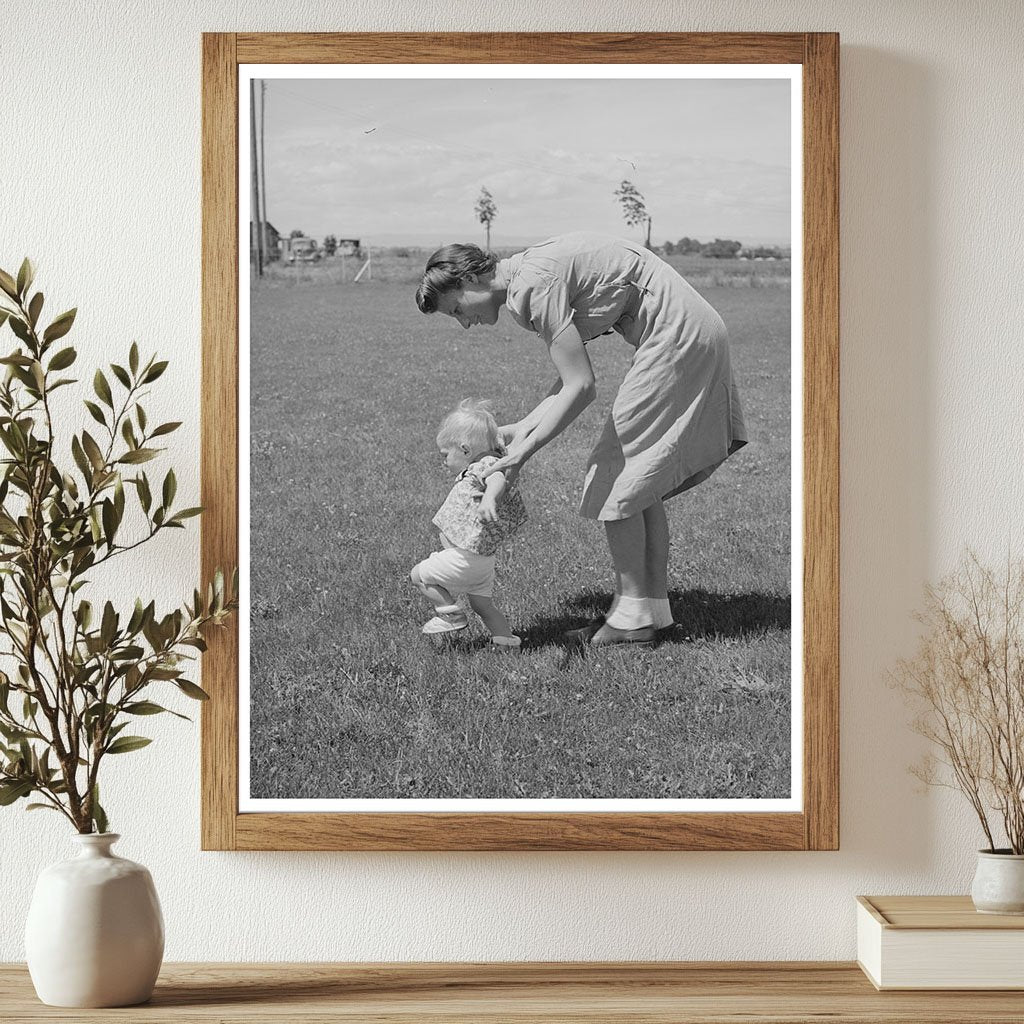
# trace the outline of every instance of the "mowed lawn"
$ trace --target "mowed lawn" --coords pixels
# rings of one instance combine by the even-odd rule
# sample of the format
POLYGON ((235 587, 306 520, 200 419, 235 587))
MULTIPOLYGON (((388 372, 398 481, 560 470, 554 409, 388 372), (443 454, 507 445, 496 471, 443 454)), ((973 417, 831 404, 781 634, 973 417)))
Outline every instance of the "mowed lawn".
POLYGON ((630 350, 616 334, 590 342, 599 398, 564 434, 527 465, 520 479, 532 520, 500 558, 496 598, 525 642, 520 655, 490 651, 478 621, 453 640, 428 640, 419 633, 430 608, 409 582, 409 569, 439 545, 429 520, 453 483, 433 444, 439 419, 464 396, 491 397, 501 422, 517 419, 541 397, 555 377, 541 341, 515 327, 504 311, 496 327, 463 330, 447 317, 420 315, 409 283, 254 285, 251 353, 251 796, 259 798, 753 798, 790 795, 789 291, 785 286, 700 288, 727 322, 751 441, 707 482, 668 503, 672 540, 670 576, 677 634, 653 650, 618 649, 580 654, 561 645, 561 634, 606 608, 614 581, 601 525, 575 515, 586 457, 628 364, 630 350))

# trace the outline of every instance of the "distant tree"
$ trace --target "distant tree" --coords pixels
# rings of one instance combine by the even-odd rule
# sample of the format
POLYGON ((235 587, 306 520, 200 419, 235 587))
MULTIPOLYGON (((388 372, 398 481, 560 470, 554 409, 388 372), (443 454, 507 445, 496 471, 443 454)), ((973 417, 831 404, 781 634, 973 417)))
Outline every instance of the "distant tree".
POLYGON ((289 237, 290 239, 302 237, 305 237, 305 233, 299 229, 294 229, 290 232, 289 237))
POLYGON ((676 243, 676 251, 681 254, 700 254, 703 250, 703 244, 698 240, 685 236, 676 243))
POLYGON ((671 240, 667 240, 663 245, 663 251, 665 255, 673 255, 675 251, 675 245, 671 240))
POLYGON ((625 222, 630 226, 646 224, 646 246, 650 249, 650 240, 652 219, 647 210, 643 196, 631 181, 624 179, 614 194, 621 204, 625 222))
POLYGON ((337 240, 333 234, 328 234, 323 241, 323 247, 326 255, 333 256, 337 248, 337 240))
POLYGON ((744 250, 744 254, 750 258, 755 259, 779 259, 783 258, 782 250, 776 246, 756 246, 744 250))
POLYGON ((491 224, 497 215, 498 210, 491 194, 486 187, 482 187, 474 209, 479 222, 485 225, 486 237, 485 249, 490 250, 491 224))
POLYGON ((723 258, 734 257, 738 254, 742 247, 742 243, 732 240, 716 238, 713 242, 705 246, 703 250, 705 255, 716 258, 723 258))

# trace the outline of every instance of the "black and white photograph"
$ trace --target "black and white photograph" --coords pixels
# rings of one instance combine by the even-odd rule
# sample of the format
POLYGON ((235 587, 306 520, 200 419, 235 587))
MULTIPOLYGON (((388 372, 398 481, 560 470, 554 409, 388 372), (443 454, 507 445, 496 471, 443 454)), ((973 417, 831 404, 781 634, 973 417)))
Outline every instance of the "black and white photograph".
POLYGON ((243 67, 239 85, 241 705, 241 810, 799 810, 802 640, 800 69, 786 65, 265 67, 243 67))

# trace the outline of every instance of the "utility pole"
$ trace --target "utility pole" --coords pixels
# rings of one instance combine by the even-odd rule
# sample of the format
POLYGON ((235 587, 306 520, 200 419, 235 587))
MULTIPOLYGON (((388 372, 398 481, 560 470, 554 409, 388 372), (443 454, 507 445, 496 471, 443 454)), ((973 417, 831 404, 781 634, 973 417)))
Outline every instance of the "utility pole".
POLYGON ((263 270, 263 233, 260 212, 259 168, 257 158, 256 122, 255 113, 255 80, 250 79, 250 124, 252 177, 251 192, 251 215, 254 224, 256 237, 256 252, 257 274, 262 278, 263 270))
MULTIPOLYGON (((267 195, 265 175, 265 147, 264 143, 265 135, 265 113, 266 81, 261 79, 260 130, 260 184, 262 208, 262 239, 266 250, 267 228, 267 195)), ((268 265, 271 261, 269 252, 264 251, 265 261, 268 265)))

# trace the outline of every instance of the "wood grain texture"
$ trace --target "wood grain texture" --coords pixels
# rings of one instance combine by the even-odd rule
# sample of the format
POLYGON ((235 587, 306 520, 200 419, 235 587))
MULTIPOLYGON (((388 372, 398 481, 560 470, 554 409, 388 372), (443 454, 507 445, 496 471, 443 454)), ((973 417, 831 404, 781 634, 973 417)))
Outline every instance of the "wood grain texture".
POLYGON ((836 849, 838 843, 838 36, 832 34, 617 34, 595 33, 457 34, 252 34, 204 36, 203 499, 203 573, 237 562, 237 203, 237 64, 242 63, 572 63, 585 62, 800 63, 804 65, 804 364, 804 764, 801 768, 806 802, 803 813, 725 814, 238 814, 238 660, 236 631, 215 641, 204 660, 204 680, 214 697, 203 713, 203 848, 211 849, 286 850, 742 850, 836 849))
POLYGON ((632 34, 598 33, 369 33, 251 34, 242 33, 237 36, 238 63, 750 63, 800 63, 804 60, 805 36, 799 33, 654 33, 632 34))
POLYGON ((804 848, 804 823, 802 814, 461 814, 241 814, 235 823, 239 849, 290 850, 314 849, 341 850, 494 851, 621 850, 713 850, 734 849, 799 850, 804 848))
MULTIPOLYGON (((233 34, 204 34, 202 46, 203 101, 202 108, 203 165, 202 294, 201 503, 205 510, 201 520, 201 570, 204 588, 220 566, 229 573, 238 563, 237 439, 238 429, 237 61, 233 34)), ((234 823, 237 812, 238 658, 237 620, 232 618, 229 628, 210 632, 209 649, 203 656, 203 684, 212 697, 202 708, 201 728, 202 849, 234 849, 234 823)))
POLYGON ((808 850, 831 850, 839 847, 839 253, 838 245, 839 103, 839 36, 834 34, 808 34, 804 64, 804 492, 804 786, 808 850))
POLYGON ((1024 915, 994 914, 982 914, 975 910, 971 896, 861 896, 856 899, 885 928, 904 930, 924 929, 941 930, 1024 931, 1024 915))
POLYGON ((1020 992, 877 992, 854 963, 716 963, 318 964, 277 964, 165 964, 151 1003, 121 1010, 57 1009, 37 1002, 24 965, 0 965, 0 998, 5 1024, 37 1024, 42 1021, 127 1022, 134 1024, 230 1022, 289 1024, 372 1021, 376 1024, 513 1024, 723 1024, 729 1022, 792 1024, 1020 1024, 1024 1007, 1020 992))

